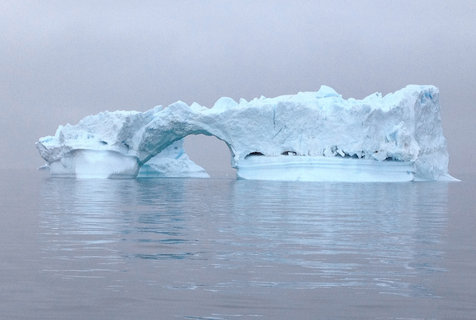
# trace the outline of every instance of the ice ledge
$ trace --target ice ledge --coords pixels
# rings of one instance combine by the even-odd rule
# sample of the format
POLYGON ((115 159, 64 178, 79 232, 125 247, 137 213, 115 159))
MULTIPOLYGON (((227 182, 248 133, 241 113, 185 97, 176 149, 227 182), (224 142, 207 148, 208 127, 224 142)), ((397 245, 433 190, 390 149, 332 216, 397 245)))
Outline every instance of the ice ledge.
MULTIPOLYGON (((413 162, 393 161, 381 161, 335 157, 288 156, 266 157, 253 156, 239 162, 237 168, 237 175, 239 179, 256 180, 300 181, 341 182, 394 182, 427 181, 428 179, 418 177, 415 173, 415 166, 413 162)), ((441 181, 458 181, 449 175, 443 175, 434 180, 441 181)))
POLYGON ((374 160, 321 157, 280 156, 271 158, 255 157, 247 159, 241 162, 237 173, 240 178, 248 179, 267 180, 321 181, 342 182, 402 182, 413 181, 415 177, 415 171, 414 166, 411 162, 385 161, 379 162, 374 160))

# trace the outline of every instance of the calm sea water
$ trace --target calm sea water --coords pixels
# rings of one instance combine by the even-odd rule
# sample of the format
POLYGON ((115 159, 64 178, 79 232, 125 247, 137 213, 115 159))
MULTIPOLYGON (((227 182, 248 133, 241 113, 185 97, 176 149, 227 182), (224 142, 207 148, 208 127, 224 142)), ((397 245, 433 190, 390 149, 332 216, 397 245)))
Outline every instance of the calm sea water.
POLYGON ((267 182, 221 179, 82 180, 50 178, 38 172, 2 172, 0 186, 0 319, 433 319, 476 319, 476 177, 464 177, 461 183, 373 183, 368 184, 267 182))

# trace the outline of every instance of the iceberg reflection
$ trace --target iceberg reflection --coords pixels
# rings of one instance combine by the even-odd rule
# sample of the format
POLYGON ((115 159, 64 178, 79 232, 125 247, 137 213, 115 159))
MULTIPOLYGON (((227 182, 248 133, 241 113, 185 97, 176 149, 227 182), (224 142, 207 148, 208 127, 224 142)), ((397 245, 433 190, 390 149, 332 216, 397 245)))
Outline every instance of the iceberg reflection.
POLYGON ((442 243, 447 221, 448 184, 444 183, 376 183, 362 184, 340 183, 305 183, 238 180, 166 179, 110 180, 80 180, 51 178, 44 181, 41 203, 40 225, 43 254, 48 264, 44 271, 65 277, 112 277, 116 281, 125 282, 134 274, 144 276, 143 281, 166 288, 183 289, 226 290, 230 288, 274 287, 294 289, 310 289, 332 287, 350 287, 408 296, 433 296, 431 289, 418 282, 419 277, 445 272, 441 265, 444 253, 442 243))
MULTIPOLYGON (((444 183, 385 184, 381 183, 359 184, 344 183, 300 184, 289 182, 273 183, 265 182, 259 183, 242 180, 235 183, 234 220, 222 233, 236 235, 241 239, 253 238, 249 243, 235 242, 236 251, 244 253, 251 260, 255 253, 265 251, 268 255, 259 255, 262 265, 275 261, 292 267, 297 279, 304 274, 306 279, 298 284, 304 288, 342 286, 378 287, 381 292, 408 295, 431 295, 426 288, 412 284, 419 275, 445 271, 441 266, 443 252, 440 245, 447 220, 448 185, 444 183), (260 197, 264 194, 280 195, 276 197, 260 197)), ((288 286, 296 283, 270 281, 269 284, 288 286)))

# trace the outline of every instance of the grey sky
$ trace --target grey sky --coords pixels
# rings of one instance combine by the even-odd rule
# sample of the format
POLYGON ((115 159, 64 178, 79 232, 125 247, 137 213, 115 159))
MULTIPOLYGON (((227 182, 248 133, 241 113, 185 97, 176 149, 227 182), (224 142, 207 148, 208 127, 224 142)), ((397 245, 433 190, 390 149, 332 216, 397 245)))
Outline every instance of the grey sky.
MULTIPOLYGON (((473 106, 476 96, 476 1, 205 1, 37 1, 1 0, 0 5, 0 117, 2 167, 33 168, 43 163, 33 144, 40 136, 53 135, 58 124, 74 123, 86 115, 106 110, 127 109, 145 110, 157 104, 167 105, 177 100, 209 106, 221 96, 252 98, 256 96, 274 96, 318 89, 321 84, 328 84, 346 97, 361 98, 375 91, 386 93, 397 90, 410 83, 433 84, 440 88, 443 124, 449 147, 451 173, 476 172, 475 112, 473 106)), ((189 153, 221 168, 230 165, 222 160, 227 152, 225 145, 202 139, 187 144, 189 153), (217 152, 217 160, 210 156, 217 152)))

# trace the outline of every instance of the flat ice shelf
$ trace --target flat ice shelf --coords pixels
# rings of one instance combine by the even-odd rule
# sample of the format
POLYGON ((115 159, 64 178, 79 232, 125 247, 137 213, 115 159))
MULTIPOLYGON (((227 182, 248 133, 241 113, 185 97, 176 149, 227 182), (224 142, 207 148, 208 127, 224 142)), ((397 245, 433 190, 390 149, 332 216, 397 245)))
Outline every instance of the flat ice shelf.
POLYGON ((414 175, 415 171, 414 166, 411 162, 395 161, 381 161, 361 159, 330 157, 288 156, 265 157, 261 156, 255 156, 239 161, 237 172, 238 178, 253 180, 296 181, 324 181, 347 182, 406 182, 414 180, 414 175))

